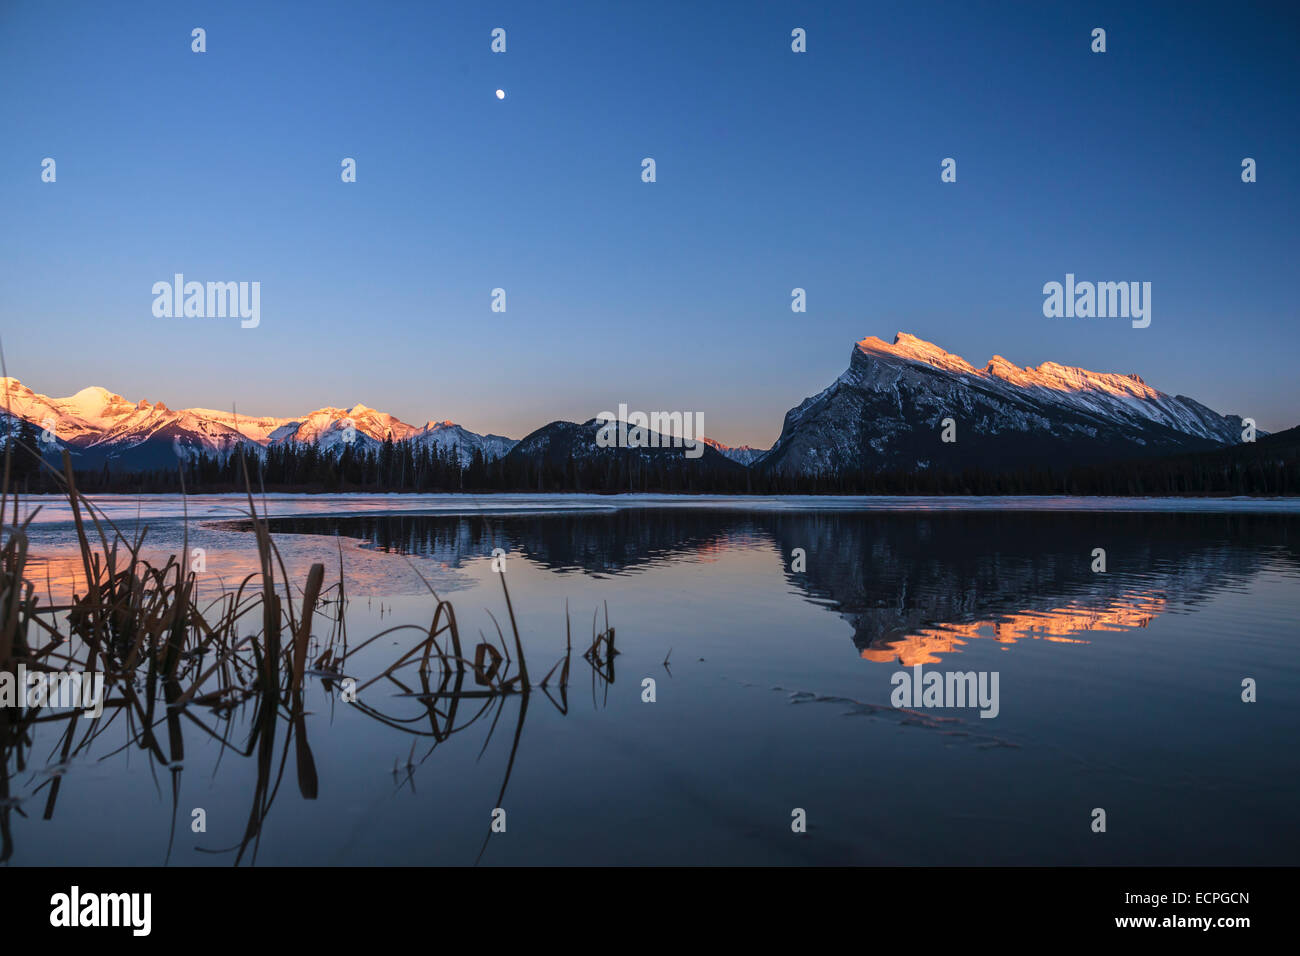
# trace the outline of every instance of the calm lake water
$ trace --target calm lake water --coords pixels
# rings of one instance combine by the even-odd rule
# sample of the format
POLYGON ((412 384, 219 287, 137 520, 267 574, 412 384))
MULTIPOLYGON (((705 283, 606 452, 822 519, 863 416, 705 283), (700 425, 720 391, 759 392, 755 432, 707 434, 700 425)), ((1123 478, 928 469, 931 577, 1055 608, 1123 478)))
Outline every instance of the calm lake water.
MULTIPOLYGON (((245 754, 253 708, 181 720, 183 760, 153 759, 122 722, 106 727, 86 754, 62 763, 60 724, 39 725, 22 767, 7 756, 8 795, 0 804, 8 864, 338 865, 665 864, 1300 864, 1295 809, 1300 791, 1300 663, 1300 503, 982 499, 676 499, 657 497, 271 496, 271 531, 296 584, 318 560, 336 580, 341 556, 353 641, 405 624, 367 649, 367 680, 424 638, 435 604, 420 576, 454 604, 464 638, 472 644, 509 624, 492 550, 500 549, 534 684, 564 655, 567 601, 574 647, 567 691, 461 701, 452 735, 435 733, 413 674, 368 686, 354 706, 309 676, 305 732, 319 780, 315 799, 305 799, 291 754, 271 767, 269 808, 255 844, 239 852, 259 786, 259 761, 245 754), (997 673, 996 717, 971 707, 891 707, 895 674, 997 673), (619 655, 597 669, 580 656, 607 612, 619 655), (505 810, 506 832, 490 833, 494 808, 505 810), (1092 832, 1094 808, 1105 809, 1106 833, 1092 832), (1257 703, 1242 702, 1244 679, 1256 682, 1257 703), (194 810, 205 811, 206 833, 191 832, 194 810), (791 831, 796 808, 806 813, 807 832, 791 831)), ((107 499, 108 514, 126 533, 147 524, 149 556, 203 548, 201 586, 209 596, 256 570, 254 543, 234 497, 179 499, 107 499)), ((43 601, 75 590, 81 566, 66 505, 36 500, 31 576, 43 601)))

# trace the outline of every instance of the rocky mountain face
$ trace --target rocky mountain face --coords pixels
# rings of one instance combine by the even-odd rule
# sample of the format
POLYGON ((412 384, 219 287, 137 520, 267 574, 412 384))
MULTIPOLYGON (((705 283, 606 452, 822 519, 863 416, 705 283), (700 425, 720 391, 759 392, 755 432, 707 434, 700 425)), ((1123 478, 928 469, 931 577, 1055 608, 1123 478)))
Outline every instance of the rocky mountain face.
POLYGON ((1167 395, 1147 385, 1139 376, 1092 372, 1048 362, 1035 368, 1020 368, 997 354, 981 369, 933 344, 900 331, 891 344, 871 336, 855 344, 848 368, 833 384, 787 412, 779 440, 755 465, 787 476, 863 471, 983 468, 989 470, 1097 462, 1118 458, 1215 448, 1241 441, 1243 428, 1240 416, 1222 415, 1187 397, 1167 395))

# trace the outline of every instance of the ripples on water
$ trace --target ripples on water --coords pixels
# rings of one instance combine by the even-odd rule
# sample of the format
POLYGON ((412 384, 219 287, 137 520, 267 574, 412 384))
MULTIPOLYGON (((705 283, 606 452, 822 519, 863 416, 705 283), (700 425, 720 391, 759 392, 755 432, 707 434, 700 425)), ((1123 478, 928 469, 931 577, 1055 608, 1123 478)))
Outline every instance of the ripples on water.
MULTIPOLYGON (((1019 501, 949 507, 942 500, 850 511, 837 499, 667 506, 656 499, 613 508, 607 499, 525 499, 529 513, 512 512, 514 498, 479 501, 470 515, 444 513, 465 499, 271 499, 271 529, 296 581, 314 560, 336 570, 342 545, 352 633, 429 620, 432 605, 414 567, 455 601, 465 630, 493 634, 500 593, 489 555, 501 547, 529 655, 550 661, 563 647, 565 599, 580 636, 606 604, 622 650, 608 675, 576 660, 566 700, 514 702, 435 747, 409 733, 419 704, 386 688, 382 706, 407 715, 393 725, 364 717, 314 683, 308 731, 320 770, 320 796, 310 801, 286 789, 266 821, 258 863, 474 863, 634 863, 1297 863, 1292 813, 1300 767, 1290 742, 1300 719, 1300 676, 1295 661, 1300 517, 1278 504, 1214 503, 1188 514, 1166 509, 1035 511, 1019 501), (1001 672, 1001 714, 989 721, 968 710, 901 710, 890 705, 891 674, 915 666, 1001 672), (481 844, 507 765, 510 830, 481 844), (790 808, 808 809, 809 834, 790 833, 790 808), (1092 834, 1089 812, 1107 807, 1110 832, 1092 834), (1258 681, 1259 703, 1240 702, 1242 678, 1258 681), (656 679, 656 703, 642 703, 643 678, 656 679), (1092 572, 1095 548, 1106 550, 1106 573, 1092 572), (794 572, 796 548, 806 556, 806 570, 794 572)), ((253 768, 196 734, 180 767, 157 765, 119 733, 64 769, 56 811, 41 819, 58 732, 53 727, 22 770, 10 763, 6 818, 14 862, 129 863, 173 862, 228 865, 231 856, 206 852, 238 841, 253 768), (97 806, 152 807, 128 835, 105 827, 97 806), (198 839, 186 826, 192 806, 206 807, 212 835, 198 839)), ((190 501, 190 545, 207 549, 208 587, 214 591, 257 569, 250 538, 230 499, 190 501)), ((35 529, 35 583, 55 597, 74 588, 80 566, 70 529, 55 507, 35 529)), ((182 527, 174 500, 145 507, 154 554, 179 551, 182 527)), ((133 508, 117 500, 113 520, 133 525, 133 508)), ((248 715, 233 713, 228 728, 238 738, 248 715)))

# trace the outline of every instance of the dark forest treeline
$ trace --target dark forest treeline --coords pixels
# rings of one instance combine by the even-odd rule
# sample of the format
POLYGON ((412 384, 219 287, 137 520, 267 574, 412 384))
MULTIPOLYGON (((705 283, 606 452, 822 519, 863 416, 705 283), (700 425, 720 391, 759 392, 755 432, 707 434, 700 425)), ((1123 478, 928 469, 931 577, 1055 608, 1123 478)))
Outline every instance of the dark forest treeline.
MULTIPOLYGON (((958 495, 1285 496, 1300 495, 1300 429, 1292 429, 1250 444, 1209 452, 1062 469, 1048 468, 1000 472, 972 469, 958 473, 920 472, 844 472, 833 475, 786 477, 755 469, 713 468, 694 460, 669 455, 650 460, 632 453, 612 454, 556 465, 516 455, 486 461, 478 451, 463 465, 455 449, 439 449, 388 440, 376 448, 345 447, 341 455, 327 454, 314 445, 284 445, 267 449, 263 458, 249 456, 248 464, 254 490, 317 493, 364 492, 527 492, 958 495)), ((105 468, 77 472, 78 485, 86 492, 151 493, 180 492, 182 466, 186 491, 200 495, 244 490, 244 478, 238 454, 220 458, 202 453, 175 468, 129 472, 105 468)), ((18 453, 11 462, 11 482, 26 493, 56 492, 55 483, 30 454, 18 453)), ((18 441, 34 448, 36 435, 19 433, 18 441)))

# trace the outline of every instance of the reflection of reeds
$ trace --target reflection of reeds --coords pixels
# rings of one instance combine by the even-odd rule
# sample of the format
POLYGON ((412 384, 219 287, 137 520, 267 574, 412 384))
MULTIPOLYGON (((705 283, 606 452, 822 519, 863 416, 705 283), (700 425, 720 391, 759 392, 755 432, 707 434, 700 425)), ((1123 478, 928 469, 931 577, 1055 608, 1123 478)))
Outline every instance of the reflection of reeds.
POLYGON ((605 606, 604 630, 597 631, 597 612, 593 612, 592 641, 588 649, 583 656, 592 667, 592 691, 594 700, 597 680, 600 683, 607 697, 609 685, 615 682, 614 657, 620 653, 615 647, 615 629, 609 625, 608 606, 605 606))
MULTIPOLYGON (((435 746, 496 708, 493 729, 508 696, 520 696, 520 715, 501 793, 513 766, 531 686, 516 617, 503 574, 502 583, 514 645, 513 658, 498 624, 499 649, 485 639, 466 658, 454 609, 425 582, 436 603, 428 629, 407 625, 390 628, 352 647, 347 639, 341 545, 338 582, 325 587, 325 565, 312 564, 303 586, 295 588, 254 500, 246 462, 243 475, 260 570, 208 600, 199 600, 197 574, 188 566, 188 552, 157 567, 141 556, 147 529, 128 539, 76 486, 66 450, 61 474, 21 447, 61 482, 71 508, 86 586, 65 605, 41 605, 27 576, 28 528, 39 507, 20 525, 15 493, 12 524, 7 522, 10 466, 15 443, 6 443, 0 511, 0 672, 69 671, 103 675, 104 718, 83 721, 81 711, 55 713, 20 698, 17 707, 0 706, 0 862, 11 857, 10 812, 18 806, 10 794, 10 757, 17 772, 25 770, 36 723, 65 720, 57 768, 88 749, 113 722, 127 725, 129 742, 172 771, 173 825, 178 802, 183 722, 192 723, 226 749, 257 760, 257 779, 247 825, 237 846, 206 852, 234 852, 237 864, 256 845, 292 752, 301 796, 314 800, 320 786, 307 736, 302 693, 307 675, 320 678, 324 689, 388 726, 433 738, 435 746), (359 654, 380 638, 406 628, 418 630, 424 638, 364 683, 349 674, 350 665, 360 667, 359 654), (423 704, 430 728, 422 732, 410 719, 387 716, 357 696, 382 679, 423 704), (249 740, 242 748, 230 743, 233 710, 252 704, 249 740), (459 705, 476 697, 482 702, 478 713, 457 724, 459 705), (419 687, 403 682, 408 668, 414 668, 419 687), (287 733, 277 745, 280 717, 286 717, 287 733), (474 690, 464 686, 467 670, 473 674, 474 690), (155 734, 165 724, 166 746, 155 734), (93 547, 88 522, 100 547, 93 547), (323 636, 312 633, 319 620, 323 636)), ((559 667, 560 710, 566 711, 570 640, 565 654, 542 681, 543 691, 559 667)), ((62 771, 51 775, 45 816, 52 815, 62 771)), ((608 654, 612 657, 612 629, 608 628, 608 654)))

